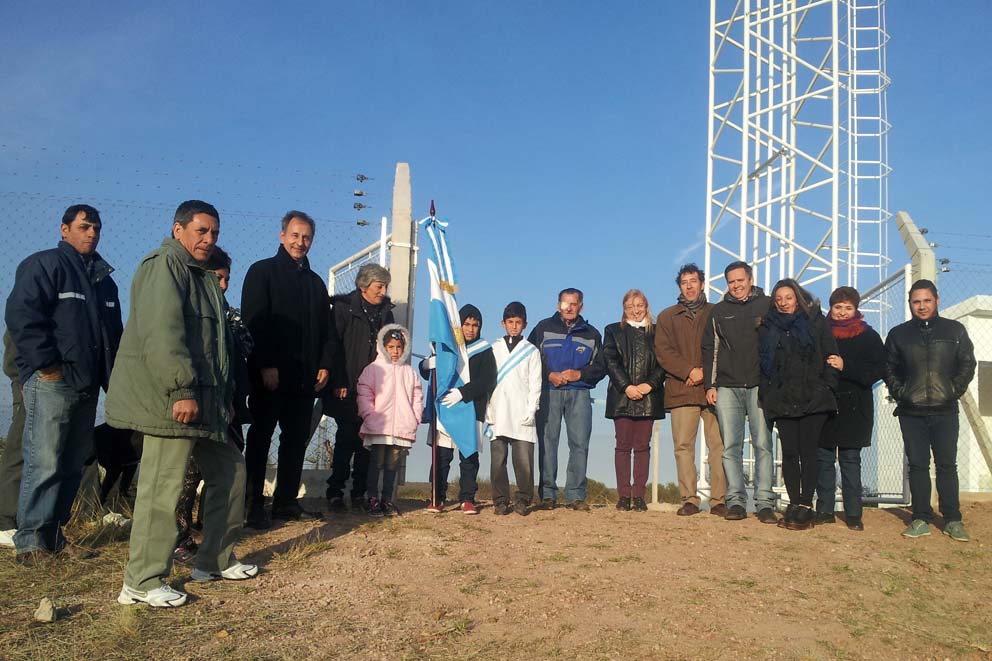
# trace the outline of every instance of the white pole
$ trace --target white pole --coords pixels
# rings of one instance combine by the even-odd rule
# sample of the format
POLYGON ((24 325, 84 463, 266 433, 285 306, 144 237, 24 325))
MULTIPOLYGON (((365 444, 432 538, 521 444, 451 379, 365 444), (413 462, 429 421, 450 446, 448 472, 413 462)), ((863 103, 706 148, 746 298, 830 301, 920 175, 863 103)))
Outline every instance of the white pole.
POLYGON ((382 215, 381 220, 380 245, 379 256, 379 265, 385 268, 386 264, 387 238, 387 217, 382 215))
POLYGON ((661 504, 659 501, 659 452, 660 440, 659 435, 660 425, 660 421, 655 421, 653 425, 652 443, 653 447, 652 455, 652 501, 650 505, 650 509, 655 510, 662 510, 661 504))

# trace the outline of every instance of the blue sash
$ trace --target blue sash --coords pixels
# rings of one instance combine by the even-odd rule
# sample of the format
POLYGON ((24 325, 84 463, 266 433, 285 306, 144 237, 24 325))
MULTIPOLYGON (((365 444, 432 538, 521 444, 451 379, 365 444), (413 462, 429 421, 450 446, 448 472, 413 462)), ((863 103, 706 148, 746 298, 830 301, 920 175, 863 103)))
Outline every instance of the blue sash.
POLYGON ((532 344, 525 345, 515 353, 511 353, 509 358, 499 369, 497 375, 497 386, 501 383, 504 378, 515 368, 521 364, 531 353, 537 351, 536 347, 532 344))

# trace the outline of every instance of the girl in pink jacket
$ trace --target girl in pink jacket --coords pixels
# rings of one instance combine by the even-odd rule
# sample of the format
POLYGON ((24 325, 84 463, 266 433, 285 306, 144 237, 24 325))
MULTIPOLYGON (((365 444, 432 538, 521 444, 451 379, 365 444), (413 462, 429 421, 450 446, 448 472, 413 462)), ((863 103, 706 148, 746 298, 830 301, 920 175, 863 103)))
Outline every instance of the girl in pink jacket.
POLYGON ((368 480, 368 513, 374 517, 398 515, 399 511, 392 500, 397 468, 400 460, 414 443, 423 407, 423 397, 418 375, 409 363, 410 350, 409 331, 399 324, 388 324, 379 331, 377 344, 378 358, 363 370, 357 384, 357 403, 359 415, 363 421, 359 433, 370 452, 368 480))

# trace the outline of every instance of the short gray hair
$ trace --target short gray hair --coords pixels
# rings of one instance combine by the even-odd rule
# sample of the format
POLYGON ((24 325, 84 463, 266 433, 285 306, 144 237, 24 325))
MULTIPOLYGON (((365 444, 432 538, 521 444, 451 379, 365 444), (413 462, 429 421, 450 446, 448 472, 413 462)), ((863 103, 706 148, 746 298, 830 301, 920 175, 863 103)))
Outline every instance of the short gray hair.
POLYGON ((382 282, 388 286, 391 280, 391 275, 387 269, 377 264, 366 264, 361 267, 356 278, 356 287, 360 290, 364 289, 370 286, 373 282, 378 281, 382 282))

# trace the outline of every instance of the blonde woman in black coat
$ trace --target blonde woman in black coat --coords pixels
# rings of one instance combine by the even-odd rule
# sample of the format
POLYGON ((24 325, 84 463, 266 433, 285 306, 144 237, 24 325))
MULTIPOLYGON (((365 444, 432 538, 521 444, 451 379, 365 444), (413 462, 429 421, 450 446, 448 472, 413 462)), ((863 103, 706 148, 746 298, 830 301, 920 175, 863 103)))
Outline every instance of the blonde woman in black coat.
POLYGON ((885 361, 884 345, 878 333, 867 324, 858 308, 860 296, 856 289, 849 287, 840 287, 831 294, 829 311, 827 320, 836 341, 841 361, 837 366, 840 370, 839 383, 836 392, 838 412, 829 418, 823 429, 818 456, 819 474, 817 490, 816 524, 834 523, 835 519, 836 461, 840 467, 842 492, 846 525, 852 530, 863 531, 862 512, 861 449, 871 445, 874 417, 873 385, 884 377, 885 361))
POLYGON ((802 530, 814 526, 813 498, 817 480, 819 439, 828 415, 836 412, 837 406, 833 390, 837 383, 839 357, 834 339, 820 311, 818 302, 793 279, 783 279, 776 284, 771 295, 773 305, 765 316, 759 329, 759 356, 761 372, 759 399, 767 419, 773 420, 778 430, 782 459, 782 472, 790 502, 782 523, 787 529, 802 530))

